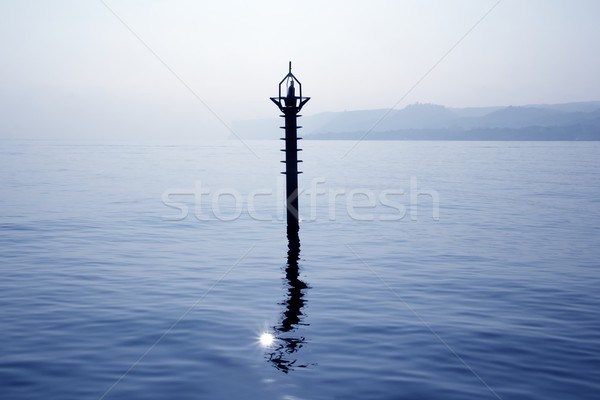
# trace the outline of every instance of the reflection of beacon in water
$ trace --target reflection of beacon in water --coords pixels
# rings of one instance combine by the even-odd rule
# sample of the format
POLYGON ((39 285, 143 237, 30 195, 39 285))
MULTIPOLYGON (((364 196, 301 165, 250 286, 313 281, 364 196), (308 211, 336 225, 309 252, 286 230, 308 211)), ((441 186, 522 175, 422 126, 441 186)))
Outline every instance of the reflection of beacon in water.
POLYGON ((290 238, 289 243, 286 271, 287 294, 287 298, 284 304, 285 308, 280 325, 273 327, 276 334, 275 340, 277 345, 269 355, 269 359, 278 370, 287 373, 295 368, 302 368, 308 365, 299 363, 296 354, 300 348, 302 348, 306 340, 303 336, 298 336, 296 333, 297 328, 302 325, 309 325, 303 321, 304 315, 302 311, 305 304, 304 294, 308 287, 304 282, 299 279, 299 268, 298 263, 299 259, 300 247, 299 239, 296 232, 295 238, 290 238))

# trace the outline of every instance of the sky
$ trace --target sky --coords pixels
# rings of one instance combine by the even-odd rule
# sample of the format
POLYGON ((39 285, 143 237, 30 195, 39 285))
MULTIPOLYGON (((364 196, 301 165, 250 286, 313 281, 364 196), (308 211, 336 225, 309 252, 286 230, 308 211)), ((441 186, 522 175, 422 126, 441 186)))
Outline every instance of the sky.
POLYGON ((120 141, 199 141, 228 138, 232 120, 277 117, 278 111, 268 98, 277 94, 277 85, 287 72, 288 61, 293 61, 293 71, 303 84, 303 94, 313 97, 302 112, 306 115, 332 111, 402 107, 418 102, 457 107, 515 105, 600 100, 600 2, 593 0, 505 0, 403 1, 399 0, 343 1, 339 0, 275 1, 182 0, 170 1, 128 0, 1 0, 0 5, 0 139, 69 139, 120 141))

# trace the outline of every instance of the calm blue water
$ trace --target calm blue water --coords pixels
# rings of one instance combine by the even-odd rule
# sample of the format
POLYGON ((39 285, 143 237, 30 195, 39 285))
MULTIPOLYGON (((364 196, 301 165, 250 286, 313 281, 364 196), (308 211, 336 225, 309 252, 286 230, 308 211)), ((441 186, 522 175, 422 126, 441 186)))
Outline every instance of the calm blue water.
POLYGON ((160 146, 57 144, 41 142, 1 142, 0 153, 0 399, 597 399, 600 389, 600 143, 363 142, 344 158, 352 142, 305 142, 303 147, 301 212, 299 275, 293 270, 294 258, 288 259, 282 208, 279 142, 249 142, 257 157, 236 141, 199 146, 160 146), (258 341, 265 331, 275 336, 269 347, 258 341))

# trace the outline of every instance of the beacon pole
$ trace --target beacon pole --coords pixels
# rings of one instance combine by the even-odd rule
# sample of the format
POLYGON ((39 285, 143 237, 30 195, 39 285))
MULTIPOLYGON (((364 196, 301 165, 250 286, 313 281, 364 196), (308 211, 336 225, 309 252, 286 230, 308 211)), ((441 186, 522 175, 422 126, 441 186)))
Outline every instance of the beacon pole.
POLYGON ((298 152, 303 150, 298 148, 298 141, 302 138, 298 138, 297 130, 302 127, 297 125, 297 118, 301 116, 299 113, 303 106, 311 98, 302 96, 302 86, 300 82, 291 72, 291 61, 289 64, 289 72, 279 83, 279 96, 270 98, 279 108, 285 121, 285 125, 281 127, 285 132, 285 137, 279 139, 284 140, 285 146, 281 151, 285 152, 285 160, 280 162, 285 163, 285 172, 281 173, 286 175, 286 199, 287 221, 287 233, 290 243, 298 241, 299 224, 298 191, 298 174, 303 173, 298 168, 298 163, 303 161, 298 159, 298 152), (287 90, 285 96, 282 96, 282 88, 283 84, 287 90), (298 95, 296 95, 296 87, 297 85, 298 95))

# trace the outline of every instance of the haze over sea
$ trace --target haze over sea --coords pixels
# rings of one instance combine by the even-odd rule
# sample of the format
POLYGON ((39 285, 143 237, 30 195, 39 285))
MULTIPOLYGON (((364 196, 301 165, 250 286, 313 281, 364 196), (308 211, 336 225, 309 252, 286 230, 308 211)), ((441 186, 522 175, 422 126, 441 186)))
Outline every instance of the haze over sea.
POLYGON ((597 399, 600 392, 600 240, 600 142, 362 142, 348 154, 355 142, 303 141, 303 147, 299 276, 291 276, 283 213, 279 141, 248 142, 258 157, 237 141, 191 146, 98 145, 73 142, 3 141, 0 147, 0 313, 2 342, 0 356, 0 399, 404 399, 597 399), (273 335, 273 343, 258 341, 264 332, 273 335))

